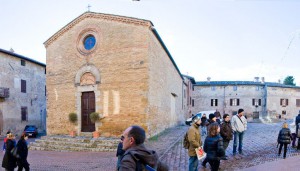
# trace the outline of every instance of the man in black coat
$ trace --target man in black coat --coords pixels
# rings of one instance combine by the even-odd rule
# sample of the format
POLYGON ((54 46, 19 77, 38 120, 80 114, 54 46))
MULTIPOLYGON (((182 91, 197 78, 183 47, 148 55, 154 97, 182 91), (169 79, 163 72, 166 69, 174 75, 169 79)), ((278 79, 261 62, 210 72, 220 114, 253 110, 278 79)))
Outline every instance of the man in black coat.
POLYGON ((300 125, 300 110, 299 113, 295 120, 296 130, 296 134, 298 138, 297 149, 298 151, 300 148, 300 143, 299 139, 300 141, 300 136, 298 136, 298 129, 300 125))

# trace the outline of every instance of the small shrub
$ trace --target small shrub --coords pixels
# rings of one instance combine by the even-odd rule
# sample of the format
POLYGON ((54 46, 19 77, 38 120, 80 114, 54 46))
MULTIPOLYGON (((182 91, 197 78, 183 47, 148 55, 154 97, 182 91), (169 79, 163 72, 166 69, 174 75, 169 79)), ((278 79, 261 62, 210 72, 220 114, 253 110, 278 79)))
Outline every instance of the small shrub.
POLYGON ((77 122, 78 118, 77 114, 72 112, 73 113, 69 113, 69 121, 74 124, 77 122))
POLYGON ((91 122, 95 123, 96 122, 100 120, 100 118, 99 113, 95 112, 91 112, 93 113, 90 113, 89 117, 90 117, 91 122))

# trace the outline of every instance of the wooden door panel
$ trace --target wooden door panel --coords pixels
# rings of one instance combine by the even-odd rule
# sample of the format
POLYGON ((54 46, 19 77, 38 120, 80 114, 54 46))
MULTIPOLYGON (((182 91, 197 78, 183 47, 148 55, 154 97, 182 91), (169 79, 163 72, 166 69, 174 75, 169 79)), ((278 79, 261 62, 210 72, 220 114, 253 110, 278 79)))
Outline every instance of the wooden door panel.
POLYGON ((91 122, 91 120, 89 118, 89 114, 93 112, 95 112, 95 96, 94 92, 84 92, 83 91, 81 100, 81 104, 82 114, 81 112, 82 118, 82 132, 91 132, 95 131, 95 124, 91 122))

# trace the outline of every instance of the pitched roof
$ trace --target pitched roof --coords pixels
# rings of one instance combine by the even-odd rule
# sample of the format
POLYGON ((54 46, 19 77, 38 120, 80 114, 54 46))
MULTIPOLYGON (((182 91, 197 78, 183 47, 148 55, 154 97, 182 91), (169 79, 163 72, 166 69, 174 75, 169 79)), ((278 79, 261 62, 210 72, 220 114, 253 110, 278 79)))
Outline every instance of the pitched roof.
POLYGON ((211 82, 205 81, 201 81, 203 82, 196 82, 195 86, 218 86, 235 85, 254 85, 263 86, 274 87, 291 88, 300 88, 299 86, 296 86, 286 85, 278 83, 271 82, 267 82, 261 83, 263 82, 246 81, 209 81, 211 82))
POLYGON ((196 84, 194 77, 193 77, 186 75, 182 74, 182 76, 187 78, 194 84, 196 84))
POLYGON ((0 52, 13 56, 21 59, 29 61, 42 66, 45 67, 46 67, 46 64, 42 63, 32 59, 18 54, 10 51, 5 50, 0 48, 0 52))

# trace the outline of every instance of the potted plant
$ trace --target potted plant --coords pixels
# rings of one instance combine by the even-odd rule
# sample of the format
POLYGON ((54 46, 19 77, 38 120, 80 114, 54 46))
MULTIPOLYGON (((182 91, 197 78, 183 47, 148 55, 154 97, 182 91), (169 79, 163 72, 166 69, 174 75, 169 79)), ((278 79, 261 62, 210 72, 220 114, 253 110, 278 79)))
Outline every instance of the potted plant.
MULTIPOLYGON (((96 123, 97 122, 101 119, 104 118, 97 112, 93 112, 91 113, 90 113, 89 117, 92 123, 96 123)), ((93 138, 98 138, 100 135, 98 131, 94 131, 93 134, 93 138)))
MULTIPOLYGON (((73 124, 75 125, 77 122, 78 118, 77 114, 72 112, 73 113, 69 113, 69 121, 73 124)), ((70 130, 70 135, 71 137, 75 137, 76 135, 76 131, 72 130, 71 132, 70 130)))

